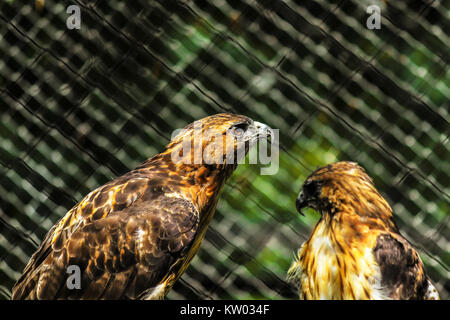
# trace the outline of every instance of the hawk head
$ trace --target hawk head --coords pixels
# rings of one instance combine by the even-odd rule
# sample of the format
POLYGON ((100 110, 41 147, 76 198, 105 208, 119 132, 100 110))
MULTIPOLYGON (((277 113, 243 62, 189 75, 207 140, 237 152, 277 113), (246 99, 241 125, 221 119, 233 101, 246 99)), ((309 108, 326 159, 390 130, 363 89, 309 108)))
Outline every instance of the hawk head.
POLYGON ((332 216, 339 212, 351 213, 353 215, 375 217, 373 218, 390 220, 392 216, 392 210, 384 198, 379 194, 374 185, 372 180, 367 174, 364 169, 354 162, 340 161, 320 168, 313 172, 306 180, 296 200, 296 206, 299 213, 303 214, 301 210, 306 207, 309 207, 324 215, 332 216))
POLYGON ((271 136, 271 129, 266 125, 251 119, 245 116, 227 113, 222 113, 203 118, 190 124, 181 130, 172 140, 166 149, 170 152, 173 162, 189 165, 216 165, 220 166, 229 164, 235 166, 246 154, 251 146, 261 138, 267 138, 271 136))

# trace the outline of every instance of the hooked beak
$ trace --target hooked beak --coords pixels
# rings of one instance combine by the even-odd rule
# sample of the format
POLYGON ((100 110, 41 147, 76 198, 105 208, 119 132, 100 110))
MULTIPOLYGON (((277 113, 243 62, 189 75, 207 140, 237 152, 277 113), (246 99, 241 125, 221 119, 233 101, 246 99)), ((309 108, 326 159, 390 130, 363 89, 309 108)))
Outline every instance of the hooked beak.
POLYGON ((249 132, 250 136, 248 140, 256 140, 260 138, 265 138, 272 137, 272 129, 268 126, 266 124, 255 121, 250 125, 250 129, 246 131, 249 132))
POLYGON ((303 216, 305 216, 303 212, 301 210, 306 207, 307 207, 307 202, 303 193, 302 191, 298 196, 296 200, 296 208, 299 213, 303 216))
POLYGON ((246 152, 240 153, 238 151, 238 161, 242 159, 239 157, 245 157, 250 148, 254 147, 260 139, 267 139, 273 137, 273 130, 268 126, 266 124, 255 121, 252 121, 249 125, 247 129, 242 136, 236 137, 237 148, 244 148, 246 152))

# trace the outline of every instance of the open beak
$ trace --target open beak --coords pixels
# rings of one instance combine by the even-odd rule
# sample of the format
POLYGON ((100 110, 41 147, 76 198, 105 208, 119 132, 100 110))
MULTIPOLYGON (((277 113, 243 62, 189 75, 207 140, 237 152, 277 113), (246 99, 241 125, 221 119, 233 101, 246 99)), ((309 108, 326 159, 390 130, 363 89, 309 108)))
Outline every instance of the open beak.
POLYGON ((303 192, 301 192, 298 196, 296 200, 296 208, 299 213, 303 216, 304 216, 304 214, 301 210, 307 206, 307 202, 304 196, 303 192))

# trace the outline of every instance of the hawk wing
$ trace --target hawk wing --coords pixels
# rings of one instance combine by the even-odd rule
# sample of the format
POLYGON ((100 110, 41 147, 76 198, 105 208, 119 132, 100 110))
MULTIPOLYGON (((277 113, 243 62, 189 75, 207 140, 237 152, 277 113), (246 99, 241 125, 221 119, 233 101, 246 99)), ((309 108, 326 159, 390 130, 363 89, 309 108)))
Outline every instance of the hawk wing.
POLYGON ((90 193, 61 219, 49 232, 38 250, 33 256, 13 290, 13 299, 44 299, 67 298, 103 299, 134 298, 151 295, 152 289, 165 281, 172 274, 166 270, 176 270, 191 246, 198 226, 198 212, 192 203, 182 198, 156 179, 136 176, 131 173, 114 180, 90 193), (81 289, 69 289, 66 282, 70 275, 67 268, 72 265, 79 267, 81 279, 81 289))
POLYGON ((410 245, 408 241, 399 234, 387 233, 381 233, 377 238, 376 245, 374 248, 374 254, 380 268, 381 276, 381 284, 387 291, 390 298, 394 299, 435 300, 440 298, 437 291, 426 274, 421 260, 415 249, 410 245))

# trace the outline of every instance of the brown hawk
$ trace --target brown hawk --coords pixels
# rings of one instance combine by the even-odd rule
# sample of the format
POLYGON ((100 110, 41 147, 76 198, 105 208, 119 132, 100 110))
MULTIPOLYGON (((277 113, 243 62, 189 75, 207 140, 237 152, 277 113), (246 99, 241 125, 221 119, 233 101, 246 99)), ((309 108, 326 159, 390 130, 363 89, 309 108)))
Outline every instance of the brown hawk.
POLYGON ((271 136, 270 128, 241 115, 224 113, 210 116, 190 124, 171 140, 164 151, 150 158, 133 170, 92 191, 66 214, 48 233, 37 251, 32 256, 22 275, 13 288, 12 299, 162 299, 185 270, 198 250, 215 210, 221 188, 237 166, 239 154, 244 157, 250 146, 260 138, 271 136), (68 286, 69 266, 76 266, 80 272, 80 288, 68 286))
POLYGON ((319 212, 321 216, 310 237, 300 248, 296 258, 288 272, 288 277, 298 285, 301 299, 439 299, 439 294, 424 271, 423 264, 417 252, 400 233, 393 220, 393 214, 389 205, 376 189, 371 179, 360 166, 352 162, 337 162, 318 169, 307 178, 296 202, 297 210, 301 213, 302 208, 309 207, 319 212))

